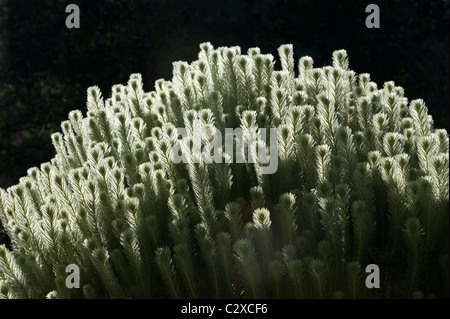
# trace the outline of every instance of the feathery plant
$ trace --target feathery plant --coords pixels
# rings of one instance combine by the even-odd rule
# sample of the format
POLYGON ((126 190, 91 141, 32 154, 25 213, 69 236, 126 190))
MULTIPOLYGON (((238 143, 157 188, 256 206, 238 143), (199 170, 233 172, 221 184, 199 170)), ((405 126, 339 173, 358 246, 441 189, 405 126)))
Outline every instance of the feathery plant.
POLYGON ((368 75, 351 72, 345 49, 333 52, 331 66, 315 68, 311 57, 303 57, 295 64, 292 45, 283 45, 278 49, 282 70, 274 70, 274 57, 253 47, 244 55, 238 46, 214 48, 210 43, 202 43, 198 60, 191 63, 174 62, 172 81, 156 80, 154 91, 144 93, 140 74, 132 74, 127 84, 112 86, 111 98, 103 99, 98 86, 88 88, 86 117, 78 110, 72 111, 52 138, 56 153, 52 161, 30 169, 17 185, 0 191, 0 217, 13 242, 12 251, 0 246, 0 296, 4 298, 228 298, 379 298, 448 297, 449 229, 449 140, 447 131, 435 128, 423 100, 408 101, 402 88, 389 81, 379 88, 368 75), (260 128, 277 128, 278 168, 274 174, 263 174, 261 161, 240 163, 223 153, 220 162, 194 161, 193 137, 203 134, 213 127, 224 133, 226 128, 242 128, 245 149, 249 147, 248 138, 260 128), (365 267, 374 263, 380 268, 380 288, 368 289, 365 284, 365 267), (65 267, 76 264, 80 270, 80 288, 67 288, 65 267), (186 129, 187 146, 177 148, 178 155, 190 155, 186 162, 174 161, 174 148, 181 140, 177 133, 179 126, 186 129))

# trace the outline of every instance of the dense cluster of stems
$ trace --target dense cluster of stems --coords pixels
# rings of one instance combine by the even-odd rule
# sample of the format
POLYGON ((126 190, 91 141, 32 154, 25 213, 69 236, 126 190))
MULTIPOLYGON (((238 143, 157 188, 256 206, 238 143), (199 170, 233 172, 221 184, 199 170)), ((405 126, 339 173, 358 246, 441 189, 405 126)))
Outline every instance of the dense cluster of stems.
POLYGON ((157 80, 154 91, 144 93, 140 74, 132 74, 127 84, 113 86, 111 96, 104 100, 98 87, 88 88, 86 117, 78 110, 72 111, 52 138, 57 153, 51 161, 30 169, 18 184, 0 192, 0 217, 12 241, 12 250, 0 245, 0 298, 341 298, 448 297, 449 229, 449 140, 447 131, 435 128, 423 100, 408 101, 402 88, 389 81, 379 88, 368 75, 351 72, 345 49, 333 52, 331 66, 314 67, 311 57, 303 57, 295 64, 292 45, 281 45, 278 50, 282 70, 275 70, 274 57, 253 47, 244 55, 239 47, 214 47, 209 43, 201 43, 198 59, 191 63, 174 61, 172 81, 157 80), (244 148, 250 138, 260 128, 277 128, 278 170, 272 174, 263 174, 261 161, 239 163, 231 159, 210 163, 195 160, 191 141, 213 127, 224 133, 226 128, 242 128, 244 148), (371 290, 365 286, 365 267, 370 264, 379 265, 381 288, 371 290), (68 288, 65 282, 67 265, 76 264, 80 270, 80 288, 68 288), (178 149, 189 160, 175 163, 172 149, 182 141, 176 132, 181 127, 186 129, 185 146, 178 149))

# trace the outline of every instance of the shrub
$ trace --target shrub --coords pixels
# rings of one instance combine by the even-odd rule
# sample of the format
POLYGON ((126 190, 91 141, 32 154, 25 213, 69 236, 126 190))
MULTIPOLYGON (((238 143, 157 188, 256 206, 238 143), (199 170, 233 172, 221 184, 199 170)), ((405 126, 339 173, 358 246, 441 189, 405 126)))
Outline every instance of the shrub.
POLYGON ((0 274, 1 296, 9 298, 243 298, 329 298, 334 297, 359 298, 448 297, 448 154, 448 132, 435 129, 423 100, 408 101, 402 88, 388 81, 379 89, 368 74, 357 74, 350 70, 345 49, 333 52, 331 67, 314 68, 311 57, 301 57, 296 71, 291 44, 279 47, 281 70, 274 70, 274 57, 252 47, 245 56, 238 47, 213 48, 210 43, 202 43, 198 61, 191 63, 173 62, 173 81, 157 80, 153 92, 144 92, 140 74, 132 74, 127 85, 113 85, 111 97, 104 100, 98 87, 88 87, 86 118, 78 109, 69 113, 69 120, 62 122, 62 132, 51 135, 56 152, 52 161, 30 169, 17 185, 0 191, 0 216, 12 240, 12 251, 0 246, 0 274), (275 142, 257 141, 262 150, 277 151, 278 167, 274 174, 264 174, 264 163, 259 152, 241 163, 223 153, 220 161, 196 160, 195 139, 202 135, 203 150, 208 143, 206 131, 216 127, 223 135, 227 128, 242 128, 244 149, 249 150, 251 138, 262 128, 278 128, 275 142), (365 269, 368 264, 377 264, 380 270, 380 289, 365 286, 365 269), (66 267, 74 264, 79 267, 81 288, 67 288, 66 267), (188 134, 182 139, 178 135, 182 126, 188 134), (173 161, 177 155, 184 156, 185 161, 173 161))

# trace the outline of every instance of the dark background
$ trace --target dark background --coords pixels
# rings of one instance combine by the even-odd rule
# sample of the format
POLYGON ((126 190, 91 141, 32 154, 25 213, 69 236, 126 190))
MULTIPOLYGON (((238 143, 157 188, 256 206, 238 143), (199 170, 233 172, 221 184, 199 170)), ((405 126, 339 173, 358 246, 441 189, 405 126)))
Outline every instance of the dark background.
POLYGON ((318 68, 331 62, 332 50, 346 49, 350 59, 350 68, 357 73, 370 73, 372 79, 380 86, 391 80, 405 89, 405 95, 410 99, 423 98, 435 120, 435 127, 448 129, 448 103, 449 93, 448 62, 448 30, 449 8, 448 0, 424 1, 400 1, 314 0, 204 1, 182 0, 175 1, 95 0, 39 0, 0 0, 0 186, 5 188, 18 182, 28 168, 50 160, 54 155, 49 134, 59 130, 61 121, 66 119, 70 110, 79 109, 85 114, 86 88, 97 84, 108 98, 112 84, 126 83, 130 74, 138 72, 143 75, 145 90, 153 90, 154 81, 159 78, 171 79, 172 61, 183 60, 190 62, 197 58, 199 42, 210 41, 215 47, 240 45, 244 54, 251 47, 259 46, 263 53, 271 53, 277 58, 277 49, 281 44, 290 43, 294 45, 296 63, 301 56, 310 55, 318 68), (66 29, 66 5, 76 3, 80 7, 81 29, 66 29), (381 29, 366 29, 366 5, 374 3, 380 7, 381 29))

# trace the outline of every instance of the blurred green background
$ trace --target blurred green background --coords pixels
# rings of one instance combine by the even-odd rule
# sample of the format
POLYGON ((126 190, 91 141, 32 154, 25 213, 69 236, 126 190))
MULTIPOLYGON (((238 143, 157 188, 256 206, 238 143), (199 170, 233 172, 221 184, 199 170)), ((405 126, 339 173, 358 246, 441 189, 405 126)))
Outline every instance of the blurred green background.
POLYGON ((152 90, 155 80, 159 78, 171 79, 172 61, 183 60, 190 62, 197 58, 199 42, 210 41, 215 47, 239 45, 244 53, 251 47, 259 46, 263 53, 271 53, 277 57, 277 48, 283 43, 293 43, 296 59, 309 54, 319 67, 331 63, 331 51, 343 48, 348 51, 351 69, 358 73, 370 73, 372 79, 380 86, 391 80, 405 89, 405 94, 410 100, 423 97, 435 121, 435 127, 449 128, 448 102, 449 94, 448 61, 449 55, 448 30, 449 8, 448 0, 424 1, 369 1, 345 0, 337 1, 323 0, 305 1, 269 0, 249 1, 235 0, 205 1, 183 0, 172 1, 102 0, 39 0, 0 0, 0 188, 16 184, 28 168, 50 160, 54 155, 49 134, 59 130, 61 121, 66 119, 70 110, 79 109, 85 113, 87 87, 97 84, 108 98, 112 84, 126 83, 130 74, 138 72, 143 75, 145 90, 152 90), (69 29, 65 28, 66 6, 71 3, 78 4, 81 14, 81 29, 69 29), (374 2, 380 7, 381 29, 367 29, 365 7, 374 2))

